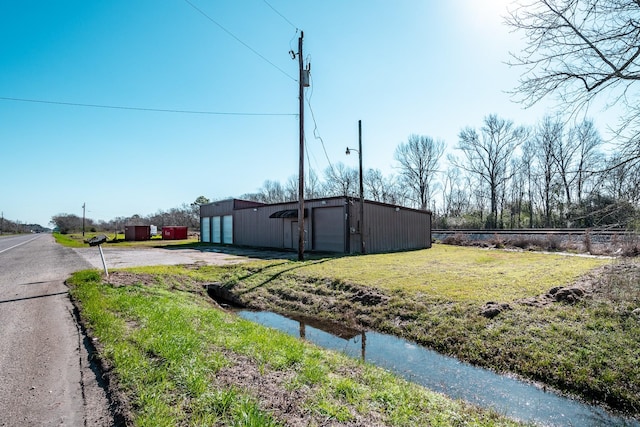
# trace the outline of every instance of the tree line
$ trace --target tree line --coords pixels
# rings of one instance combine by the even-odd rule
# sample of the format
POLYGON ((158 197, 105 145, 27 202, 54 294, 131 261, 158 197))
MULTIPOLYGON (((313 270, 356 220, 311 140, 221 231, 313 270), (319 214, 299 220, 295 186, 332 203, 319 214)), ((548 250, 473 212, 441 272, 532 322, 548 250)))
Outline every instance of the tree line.
MULTIPOLYGON (((640 198, 638 190, 640 171, 636 166, 620 165, 621 152, 605 155, 605 144, 592 120, 583 120, 569 127, 560 116, 546 116, 535 126, 527 127, 494 114, 486 116, 480 128, 466 127, 460 131, 454 150, 445 157, 446 142, 423 135, 410 135, 406 141, 399 144, 394 153, 396 174, 385 175, 378 169, 365 169, 363 176, 365 199, 429 210, 434 213, 434 226, 441 228, 503 228, 629 226, 633 224, 640 198)), ((305 183, 305 199, 339 196, 359 197, 359 170, 338 163, 325 168, 322 178, 311 172, 305 183)), ((242 198, 268 203, 297 201, 298 181, 294 175, 285 184, 268 179, 256 193, 243 194, 242 198)))
POLYGON ((154 225, 160 228, 164 226, 186 226, 193 230, 199 230, 200 226, 199 221, 199 206, 211 202, 207 197, 200 196, 191 204, 184 203, 180 206, 166 210, 160 210, 155 213, 143 216, 138 214, 127 216, 117 217, 110 220, 94 220, 90 218, 83 218, 74 214, 63 213, 55 215, 51 218, 51 223, 56 227, 56 231, 65 234, 84 230, 90 232, 104 231, 105 232, 123 232, 125 226, 134 225, 154 225))

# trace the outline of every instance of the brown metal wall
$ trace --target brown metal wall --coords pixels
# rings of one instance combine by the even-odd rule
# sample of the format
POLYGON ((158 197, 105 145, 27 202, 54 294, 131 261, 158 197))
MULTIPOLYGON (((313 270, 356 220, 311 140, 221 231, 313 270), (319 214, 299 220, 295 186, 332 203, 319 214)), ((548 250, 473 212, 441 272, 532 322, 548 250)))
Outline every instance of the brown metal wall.
POLYGON ((150 226, 130 225, 125 227, 125 241, 143 241, 150 240, 151 235, 150 230, 150 226))
POLYGON ((203 205, 200 206, 200 217, 208 217, 228 215, 232 214, 234 207, 235 199, 230 199, 203 205))
MULTIPOLYGON (((263 205, 234 211, 234 243, 239 245, 291 249, 296 249, 298 245, 297 232, 298 234, 297 217, 292 218, 269 218, 270 215, 283 210, 298 210, 298 202, 273 205, 263 205)), ((307 250, 315 249, 312 244, 314 240, 314 232, 319 232, 313 227, 314 210, 335 206, 344 206, 344 198, 305 201, 305 209, 309 212, 305 218, 305 229, 306 233, 305 246, 307 250)), ((344 236, 339 243, 340 247, 344 247, 344 236)))
MULTIPOLYGON (((365 241, 367 253, 372 253, 414 249, 431 248, 431 213, 427 211, 421 211, 388 205, 383 205, 372 203, 366 203, 364 221, 365 241)), ((360 251, 352 248, 352 252, 360 251)))
POLYGON ((270 215, 280 210, 287 209, 293 209, 280 205, 266 205, 264 206, 242 209, 234 211, 234 235, 235 243, 239 245, 278 248, 284 248, 283 239, 283 231, 284 219, 280 218, 269 218, 270 215))
MULTIPOLYGON (((285 210, 298 210, 298 202, 270 205, 248 202, 243 204, 238 200, 227 200, 201 206, 201 217, 233 215, 233 243, 237 245, 289 249, 296 249, 298 244, 297 216, 290 218, 268 218, 274 213, 285 210)), ((427 248, 431 247, 431 212, 421 211, 393 206, 380 203, 365 201, 364 232, 366 252, 370 253, 427 248)), ((349 199, 342 197, 305 201, 305 208, 308 212, 305 221, 306 238, 305 249, 353 253, 361 252, 360 227, 360 199, 349 199)))

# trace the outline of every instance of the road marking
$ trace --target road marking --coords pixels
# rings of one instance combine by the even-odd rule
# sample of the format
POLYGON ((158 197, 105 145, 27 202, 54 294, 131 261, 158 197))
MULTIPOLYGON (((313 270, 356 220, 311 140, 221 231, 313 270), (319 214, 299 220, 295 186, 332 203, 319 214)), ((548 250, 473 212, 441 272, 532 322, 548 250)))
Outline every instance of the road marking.
POLYGON ((20 246, 30 242, 40 237, 41 236, 36 236, 31 239, 20 243, 5 249, 1 250, 0 249, 0 254, 4 252, 8 251, 12 249, 20 246))

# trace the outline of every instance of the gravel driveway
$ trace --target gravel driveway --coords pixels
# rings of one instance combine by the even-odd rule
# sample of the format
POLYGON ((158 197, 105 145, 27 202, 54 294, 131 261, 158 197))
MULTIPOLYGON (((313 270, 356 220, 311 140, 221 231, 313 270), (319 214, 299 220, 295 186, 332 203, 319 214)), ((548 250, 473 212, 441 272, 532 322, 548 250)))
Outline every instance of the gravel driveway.
MULTIPOLYGON (((226 247, 222 249, 213 247, 197 249, 156 248, 119 248, 102 245, 106 265, 108 269, 141 266, 190 264, 221 265, 234 264, 249 261, 253 259, 294 259, 296 255, 290 252, 255 250, 226 247)), ((103 266, 97 246, 88 248, 73 248, 74 251, 95 268, 102 270, 103 266)))

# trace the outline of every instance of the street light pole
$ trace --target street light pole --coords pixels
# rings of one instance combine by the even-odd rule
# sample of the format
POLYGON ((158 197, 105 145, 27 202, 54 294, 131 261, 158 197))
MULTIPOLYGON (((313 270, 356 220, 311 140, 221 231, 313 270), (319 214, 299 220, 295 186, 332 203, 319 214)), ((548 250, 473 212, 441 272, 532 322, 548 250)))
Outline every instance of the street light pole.
POLYGON ((362 131, 361 120, 358 121, 359 145, 359 150, 354 149, 346 148, 346 155, 349 155, 351 151, 356 151, 359 155, 359 185, 360 207, 360 224, 361 249, 361 253, 364 254, 366 253, 366 248, 364 236, 364 198, 363 175, 362 148, 362 131))

